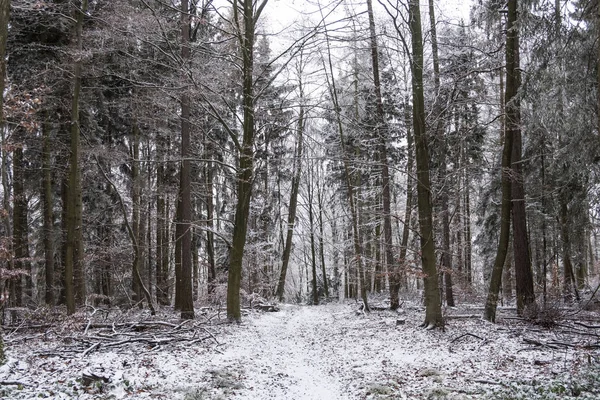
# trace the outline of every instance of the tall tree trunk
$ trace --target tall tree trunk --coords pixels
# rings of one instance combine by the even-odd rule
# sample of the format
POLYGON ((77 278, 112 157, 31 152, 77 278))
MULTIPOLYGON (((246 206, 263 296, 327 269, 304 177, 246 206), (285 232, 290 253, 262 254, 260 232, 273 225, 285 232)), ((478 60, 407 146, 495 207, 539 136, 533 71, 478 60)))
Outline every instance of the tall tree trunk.
MULTIPOLYGON (((407 258, 412 219, 413 207, 413 198, 414 184, 413 179, 414 157, 414 143, 413 136, 409 122, 411 118, 408 111, 405 111, 405 119, 407 127, 407 168, 406 197, 405 212, 404 217, 399 258, 401 264, 400 267, 401 281, 406 279, 406 271, 408 264, 407 258)), ((409 103, 407 98, 405 104, 409 103)), ((408 106, 404 108, 407 110, 408 106)))
MULTIPOLYGON (((433 60, 434 78, 434 86, 436 98, 433 115, 435 119, 435 130, 434 135, 439 141, 441 145, 441 156, 439 174, 439 181, 441 186, 447 178, 447 162, 446 155, 448 151, 447 141, 444 134, 444 114, 440 102, 440 74, 436 23, 435 14, 434 0, 428 0, 429 9, 430 27, 433 60)), ((442 246, 441 267, 443 271, 447 306, 454 306, 454 300, 452 286, 452 259, 450 247, 450 228, 449 205, 449 196, 445 188, 439 198, 439 205, 441 214, 442 236, 442 246)))
POLYGON ((471 223, 470 188, 469 165, 466 155, 466 151, 462 154, 465 154, 464 164, 464 182, 463 186, 464 192, 464 212, 462 216, 463 217, 464 237, 464 261, 467 278, 467 282, 470 286, 473 282, 472 259, 472 244, 471 223))
POLYGON ((214 242, 214 206, 213 183, 213 164, 212 160, 213 154, 213 148, 212 144, 205 138, 205 157, 207 161, 205 167, 205 198, 207 218, 206 223, 207 228, 206 233, 206 250, 208 262, 208 285, 207 289, 209 295, 213 294, 215 288, 217 277, 214 242))
POLYGON ((44 232, 43 236, 45 260, 45 303, 51 307, 55 305, 54 286, 54 258, 55 254, 54 241, 54 231, 53 227, 54 221, 53 203, 51 154, 50 133, 50 127, 47 120, 45 120, 42 129, 43 138, 42 149, 42 188, 44 232))
POLYGON ((162 146, 163 140, 159 137, 157 140, 158 151, 160 159, 157 166, 156 177, 157 196, 156 197, 156 273, 156 300, 158 304, 163 305, 168 304, 168 288, 167 284, 168 270, 168 220, 165 196, 165 173, 164 162, 162 161, 164 149, 162 146))
POLYGON ((240 11, 242 12, 243 30, 238 26, 237 31, 241 52, 243 81, 242 86, 243 110, 243 140, 239 152, 239 161, 237 177, 237 200, 233 231, 232 246, 230 252, 230 264, 228 274, 227 301, 227 316, 229 320, 240 322, 241 318, 240 289, 241 285, 242 267, 252 192, 254 168, 254 107, 255 101, 253 76, 254 62, 253 55, 256 29, 256 24, 268 0, 262 0, 255 11, 252 0, 233 0, 234 23, 238 24, 240 11))
MULTIPOLYGON (((8 206, 7 187, 5 178, 6 170, 5 166, 4 133, 5 123, 3 109, 3 96, 5 87, 6 65, 6 46, 8 31, 8 27, 10 15, 10 0, 0 0, 0 128, 2 139, 2 149, 0 150, 2 153, 2 177, 3 187, 5 192, 3 202, 5 214, 8 214, 8 206)), ((0 328, 0 365, 4 364, 6 360, 5 353, 5 349, 2 331, 0 328)), ((9 230, 8 221, 4 221, 7 229, 6 235, 9 236, 9 230)), ((0 272, 0 281, 3 278, 0 272)))
MULTIPOLYGON (((304 108, 301 104, 297 125, 297 136, 296 153, 294 159, 294 174, 292 178, 290 200, 288 211, 288 217, 284 251, 282 255, 282 266, 276 292, 275 294, 279 301, 283 301, 285 289, 285 281, 288 269, 292 246, 292 242, 297 206, 297 202, 301 173, 303 145, 303 139, 305 123, 304 118, 304 108)), ((300 92, 302 98, 303 88, 301 79, 299 85, 300 92)))
POLYGON ((523 170, 521 157, 522 149, 520 103, 519 93, 521 82, 519 62, 520 57, 518 17, 518 0, 508 0, 507 30, 507 70, 506 117, 507 131, 511 131, 513 142, 511 161, 512 165, 512 211, 513 245, 517 307, 518 312, 521 316, 526 307, 536 307, 531 262, 529 251, 523 170))
POLYGON ((142 260, 142 251, 141 247, 143 244, 141 231, 140 214, 141 201, 140 190, 141 189, 139 161, 140 157, 140 134, 137 122, 134 121, 133 130, 132 153, 131 151, 132 159, 131 173, 132 185, 132 228, 136 239, 134 251, 134 257, 132 265, 132 288, 135 295, 134 301, 138 302, 142 300, 141 283, 138 279, 141 268, 142 260))
MULTIPOLYGON (((363 270, 364 269, 358 219, 358 214, 355 199, 354 187, 352 181, 347 151, 346 151, 344 130, 340 113, 336 112, 336 120, 340 142, 343 166, 347 189, 347 195, 350 208, 353 241, 355 261, 360 282, 361 296, 365 312, 370 312, 363 270)), ((327 76, 329 87, 329 91, 332 97, 335 110, 340 110, 340 104, 338 100, 332 59, 328 33, 326 32, 326 41, 328 53, 328 72, 327 76)), ((350 297, 350 287, 348 293, 350 297)))
MULTIPOLYGON (((181 265, 179 270, 180 274, 176 278, 176 296, 180 300, 179 305, 182 319, 194 319, 194 313, 192 279, 191 218, 191 149, 190 132, 191 128, 190 119, 190 97, 186 87, 181 97, 181 155, 180 196, 180 218, 177 222, 181 229, 181 236, 177 238, 181 243, 181 265)), ((189 4, 188 0, 181 0, 181 31, 182 45, 181 54, 183 62, 187 65, 191 57, 190 46, 190 27, 189 4)))
POLYGON ((71 112, 70 148, 69 171, 66 198, 66 208, 65 215, 66 219, 65 268, 65 283, 67 314, 74 314, 76 305, 82 304, 83 298, 83 268, 82 261, 83 255, 80 251, 82 242, 81 187, 81 180, 79 164, 80 138, 79 102, 81 87, 83 36, 83 21, 87 8, 87 0, 82 0, 81 4, 77 11, 75 37, 77 54, 75 56, 73 78, 73 94, 71 112))
POLYGON ((423 325, 429 329, 436 327, 443 327, 443 323, 436 262, 432 212, 431 187, 429 169, 429 153, 425 120, 424 94, 423 83, 423 46, 421 26, 420 8, 418 0, 409 0, 409 20, 412 43, 412 60, 411 64, 413 104, 413 128, 415 139, 417 174, 417 191, 418 209, 421 240, 421 258, 424 276, 424 280, 426 315, 423 325))
POLYGON ((324 234, 323 207, 324 207, 323 200, 323 194, 320 185, 317 189, 317 199, 319 207, 319 213, 318 217, 319 221, 319 250, 322 274, 323 276, 323 281, 325 298, 329 298, 330 292, 329 284, 326 269, 324 249, 324 234))
POLYGON ((562 193, 560 201, 560 222, 562 245, 562 254, 564 278, 563 294, 565 301, 573 301, 573 294, 576 290, 574 278, 573 266, 571 256, 571 242, 569 232, 569 215, 567 202, 565 194, 562 193))
POLYGON ((13 225, 12 229, 13 235, 13 244, 14 268, 19 271, 17 275, 11 279, 11 295, 14 299, 14 305, 18 307, 23 306, 23 284, 25 279, 30 276, 31 271, 29 262, 28 225, 27 221, 28 211, 28 204, 25 189, 25 177, 23 147, 24 136, 19 127, 16 132, 12 133, 15 137, 15 149, 13 153, 13 225))
POLYGON ((379 65, 379 58, 375 24, 372 4, 372 0, 367 0, 369 20, 371 49, 371 57, 373 73, 375 94, 377 107, 376 126, 378 140, 378 156, 381 166, 382 203, 383 209, 383 230, 384 250, 390 283, 390 309, 397 309, 399 306, 399 300, 398 293, 400 286, 400 268, 393 255, 393 246, 391 216, 391 195, 390 182, 389 163, 387 151, 388 131, 384 112, 381 88, 379 65))
POLYGON ((506 54, 506 94, 504 98, 505 118, 504 125, 504 144, 502 156, 502 191, 501 222, 498 246, 490 281, 484 316, 489 322, 495 322, 498 297, 501 285, 503 269, 508 250, 510 235, 510 221, 512 213, 512 191, 511 174, 514 132, 515 128, 514 111, 514 98, 517 94, 519 78, 517 74, 518 56, 514 51, 516 30, 515 24, 516 20, 516 0, 509 0, 509 15, 507 23, 506 54))
MULTIPOLYGON (((312 289, 312 301, 313 305, 319 305, 319 299, 317 275, 317 267, 316 252, 314 215, 313 206, 313 179, 309 178, 308 183, 307 194, 309 218, 310 239, 311 259, 310 257, 311 265, 312 279, 311 283, 312 289)), ((310 176, 313 177, 315 173, 311 165, 310 172, 311 172, 310 176)))

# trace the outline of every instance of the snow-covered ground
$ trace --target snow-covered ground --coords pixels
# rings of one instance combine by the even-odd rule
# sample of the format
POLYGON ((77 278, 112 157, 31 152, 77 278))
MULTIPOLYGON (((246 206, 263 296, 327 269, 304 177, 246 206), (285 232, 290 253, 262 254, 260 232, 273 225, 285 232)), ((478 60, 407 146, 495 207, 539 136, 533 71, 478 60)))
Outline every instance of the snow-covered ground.
MULTIPOLYGON (((355 304, 329 304, 314 307, 282 305, 279 312, 267 313, 251 312, 241 325, 222 324, 217 318, 198 319, 189 325, 176 327, 174 322, 166 331, 143 333, 154 338, 152 343, 142 341, 93 348, 96 339, 118 332, 116 328, 90 329, 76 336, 59 333, 6 332, 9 362, 0 369, 0 397, 19 399, 47 398, 62 399, 255 399, 333 400, 340 399, 505 399, 600 398, 600 373, 596 368, 600 354, 596 329, 567 324, 553 330, 537 328, 516 320, 506 319, 495 325, 471 317, 449 318, 445 332, 423 330, 419 325, 424 312, 418 307, 406 308, 399 313, 384 310, 362 315, 355 304), (186 327, 178 340, 166 341, 170 334, 186 327), (82 378, 84 374, 97 376, 98 380, 82 378)), ((451 311, 464 316, 472 313, 465 309, 451 311)), ((86 319, 82 317, 78 330, 86 329, 86 319)), ((133 331, 125 337, 137 338, 133 331)))

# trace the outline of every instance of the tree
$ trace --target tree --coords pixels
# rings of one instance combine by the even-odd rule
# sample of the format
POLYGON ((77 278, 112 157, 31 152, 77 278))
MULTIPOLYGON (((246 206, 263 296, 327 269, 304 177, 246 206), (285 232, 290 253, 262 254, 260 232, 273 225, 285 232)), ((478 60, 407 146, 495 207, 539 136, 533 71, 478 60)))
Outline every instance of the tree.
POLYGON ((418 0, 409 0, 409 23, 412 42, 412 58, 411 63, 413 110, 413 129, 415 140, 417 174, 417 196, 420 232, 421 252, 421 257, 424 279, 426 313, 423 325, 429 329, 443 326, 436 262, 432 212, 431 187, 429 169, 429 153, 425 121, 424 93, 423 88, 423 46, 421 26, 420 8, 418 0))
MULTIPOLYGON (((275 295, 282 302, 285 291, 285 284, 289 263, 292 247, 292 241, 296 216, 298 197, 302 167, 302 160, 304 133, 306 121, 304 104, 301 104, 299 110, 296 139, 296 149, 293 163, 294 163, 290 197, 288 211, 288 217, 286 229, 285 245, 282 256, 282 264, 279 278, 275 295)), ((304 102, 304 88, 302 80, 302 70, 303 66, 302 59, 300 59, 298 75, 298 86, 300 101, 304 102)), ((301 52, 300 57, 303 57, 301 52)))
MULTIPOLYGON (((0 0, 0 130, 4 131, 5 127, 4 112, 4 94, 6 70, 6 48, 10 15, 10 0, 0 0)), ((0 328, 0 365, 4 364, 6 360, 5 353, 5 346, 4 344, 2 331, 0 328)), ((5 279, 1 276, 2 272, 0 269, 0 282, 5 279)), ((1 137, 5 137, 3 133, 1 137)), ((9 210, 3 210, 6 212, 9 210)))
MULTIPOLYGON (((181 261, 181 267, 175 271, 180 273, 176 276, 176 297, 179 301, 175 305, 181 312, 181 319, 194 319, 192 280, 192 251, 191 244, 192 240, 191 217, 191 159, 190 132, 191 128, 190 119, 190 97, 186 87, 181 96, 181 163, 178 211, 178 223, 180 235, 176 239, 180 241, 181 261)), ((181 0, 181 31, 182 43, 181 56, 183 63, 184 73, 190 58, 190 23, 189 4, 187 0, 181 0)))
POLYGON ((394 310, 399 307, 399 302, 398 293, 400 286, 400 271, 393 255, 392 230, 391 217, 391 197, 389 164, 387 147, 388 145, 388 131, 385 120, 382 92, 381 93, 380 71, 376 31, 372 4, 372 0, 367 0, 370 33, 372 66, 373 72, 373 78, 376 102, 376 117, 375 128, 378 139, 378 157, 381 164, 381 174, 383 217, 384 223, 383 234, 384 232, 384 251, 388 268, 390 280, 390 308, 394 310))
POLYGON ((255 101, 253 71, 254 63, 254 49, 256 30, 256 24, 269 0, 263 0, 255 7, 253 0, 233 0, 233 22, 236 27, 236 33, 241 53, 243 82, 242 87, 243 109, 243 136, 242 143, 238 146, 239 156, 237 178, 237 200, 235 212, 232 245, 230 252, 227 293, 227 316, 229 320, 240 322, 241 318, 240 288, 242 275, 242 267, 252 192, 253 181, 254 141, 255 136, 254 125, 254 105, 255 101), (239 22, 243 21, 243 27, 239 22))
POLYGON ((80 155, 80 124, 79 107, 81 87, 83 39, 83 22, 87 7, 87 0, 82 1, 76 12, 75 42, 76 52, 73 68, 73 91, 71 111, 70 143, 69 170, 66 197, 66 208, 65 212, 66 222, 65 257, 65 285, 67 310, 68 314, 74 313, 76 305, 82 304, 85 294, 85 288, 83 260, 82 215, 82 200, 80 167, 79 163, 80 155))
POLYGON ((520 48, 519 41, 518 0, 509 0, 508 5, 506 49, 507 53, 506 105, 506 134, 512 136, 511 174, 512 182, 511 186, 512 210, 513 245, 517 303, 518 311, 521 315, 526 307, 536 307, 528 239, 526 210, 525 203, 524 177, 521 156, 522 150, 520 96, 519 91, 521 83, 520 68, 520 48))

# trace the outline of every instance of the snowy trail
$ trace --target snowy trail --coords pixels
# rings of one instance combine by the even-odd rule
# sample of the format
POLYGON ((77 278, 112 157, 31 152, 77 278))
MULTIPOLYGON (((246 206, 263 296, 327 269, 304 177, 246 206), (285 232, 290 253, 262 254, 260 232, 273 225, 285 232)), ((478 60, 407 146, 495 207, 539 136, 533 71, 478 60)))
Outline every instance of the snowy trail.
MULTIPOLYGON (((111 399, 252 400, 354 400, 487 399, 508 398, 545 399, 546 394, 561 391, 561 398, 572 398, 561 390, 570 386, 574 376, 586 385, 587 396, 573 395, 578 399, 600 399, 600 372, 587 378, 585 367, 593 360, 600 360, 600 350, 574 347, 557 350, 523 340, 529 338, 541 343, 557 340, 570 343, 581 343, 582 338, 568 329, 560 333, 509 320, 497 325, 488 324, 478 318, 450 319, 444 331, 426 331, 419 327, 423 314, 421 306, 407 305, 397 313, 388 310, 364 314, 357 312, 357 303, 333 303, 317 306, 281 305, 281 311, 272 313, 250 312, 240 325, 223 324, 222 320, 186 333, 201 340, 196 346, 185 342, 156 346, 132 342, 117 348, 106 346, 84 354, 100 331, 78 337, 86 344, 81 347, 73 336, 47 332, 34 336, 29 332, 8 336, 9 362, 0 368, 0 382, 23 382, 23 385, 0 385, 0 398, 27 400, 38 398, 93 400, 111 399), (87 371, 106 378, 105 383, 85 382, 81 375, 87 371), (506 390, 519 396, 502 396, 506 390)), ((466 306, 460 313, 473 313, 466 306)), ((166 336, 167 330, 155 334, 166 336)))
POLYGON ((325 345, 327 336, 331 333, 329 328, 336 322, 334 313, 324 313, 313 307, 283 306, 281 312, 265 314, 244 324, 235 336, 231 337, 223 354, 215 357, 212 363, 213 368, 226 368, 242 371, 243 389, 236 394, 237 398, 284 399, 313 400, 322 399, 346 399, 334 365, 325 355, 333 350, 325 345))

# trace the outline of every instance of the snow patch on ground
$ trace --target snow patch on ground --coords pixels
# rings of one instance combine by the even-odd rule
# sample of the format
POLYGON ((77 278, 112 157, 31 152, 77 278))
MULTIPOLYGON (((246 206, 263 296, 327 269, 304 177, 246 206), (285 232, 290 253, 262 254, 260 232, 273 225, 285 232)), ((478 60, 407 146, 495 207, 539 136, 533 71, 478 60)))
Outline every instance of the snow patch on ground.
POLYGON ((63 352, 65 341, 77 340, 48 333, 40 335, 7 333, 9 362, 0 368, 0 397, 16 399, 48 398, 59 399, 255 399, 335 400, 340 399, 466 399, 505 398, 598 398, 600 391, 594 392, 591 384, 575 387, 574 377, 584 374, 597 362, 600 354, 597 348, 581 346, 555 348, 526 343, 524 337, 543 343, 560 340, 572 343, 576 340, 563 331, 551 331, 508 320, 496 325, 475 318, 449 319, 445 332, 419 328, 424 311, 418 307, 407 308, 400 313, 385 311, 362 314, 351 304, 328 304, 317 307, 282 305, 280 312, 270 313, 251 312, 240 325, 224 325, 217 322, 209 328, 216 339, 190 345, 185 342, 152 348, 135 343, 117 349, 103 348, 88 354, 63 352), (90 382, 81 379, 84 372, 107 379, 90 382))

